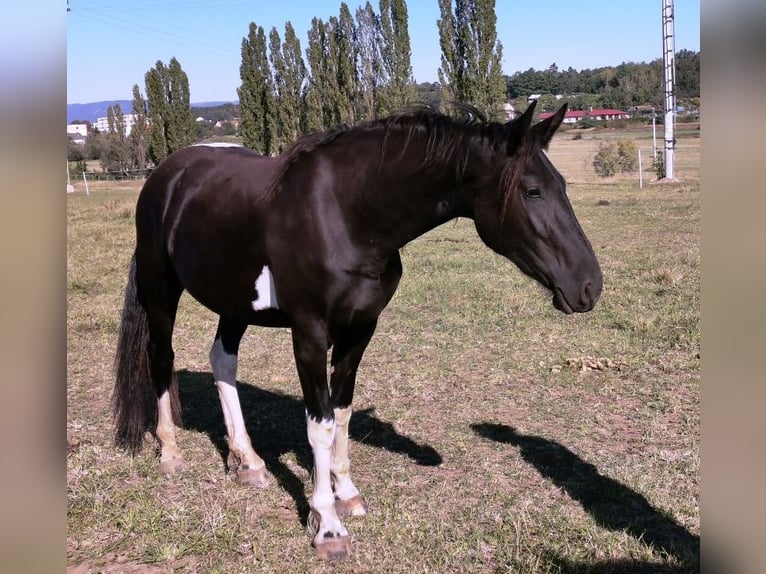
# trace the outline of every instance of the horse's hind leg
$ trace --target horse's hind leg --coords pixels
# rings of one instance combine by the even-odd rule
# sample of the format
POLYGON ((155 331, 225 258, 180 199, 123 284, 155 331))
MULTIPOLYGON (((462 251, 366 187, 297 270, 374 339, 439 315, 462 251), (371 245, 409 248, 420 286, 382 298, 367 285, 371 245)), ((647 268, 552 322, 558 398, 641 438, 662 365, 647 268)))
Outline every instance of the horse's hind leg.
POLYGON ((210 361, 220 399, 227 432, 229 451, 227 462, 229 468, 236 470, 239 483, 260 487, 267 487, 270 483, 270 476, 266 469, 264 461, 255 453, 245 426, 236 385, 236 378, 239 344, 247 326, 221 317, 219 323, 215 339, 210 352, 210 361))
POLYGON ((178 394, 178 385, 174 369, 174 354, 172 346, 172 335, 178 304, 183 288, 174 273, 153 257, 137 257, 137 285, 140 298, 146 310, 149 333, 149 345, 148 352, 150 373, 156 394, 158 408, 155 435, 160 444, 160 474, 167 475, 184 469, 183 458, 176 441, 175 425, 180 423, 180 402, 178 394))

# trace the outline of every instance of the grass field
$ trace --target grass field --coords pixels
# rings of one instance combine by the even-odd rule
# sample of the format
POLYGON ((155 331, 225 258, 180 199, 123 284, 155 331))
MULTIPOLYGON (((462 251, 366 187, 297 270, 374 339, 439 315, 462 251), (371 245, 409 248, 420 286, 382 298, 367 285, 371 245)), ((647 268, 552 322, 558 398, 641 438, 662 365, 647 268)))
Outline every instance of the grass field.
POLYGON ((571 130, 552 143, 551 156, 571 183, 569 190, 574 208, 599 257, 604 275, 604 294, 593 313, 566 317, 552 307, 549 296, 508 262, 482 246, 469 220, 447 224, 406 246, 402 254, 405 273, 399 290, 384 314, 360 369, 352 422, 351 470, 372 511, 367 517, 346 520, 356 551, 345 563, 327 564, 316 559, 305 530, 310 492, 311 457, 288 331, 251 328, 242 343, 239 375, 241 399, 253 442, 277 480, 267 491, 242 487, 225 474, 223 420, 207 358, 218 318, 184 295, 174 338, 184 412, 178 439, 190 468, 183 476, 161 479, 151 441, 136 459, 112 447, 110 408, 113 358, 128 262, 134 244, 133 211, 139 183, 98 182, 68 197, 67 323, 68 559, 69 573, 260 572, 694 572, 699 570, 700 496, 700 234, 699 138, 678 139, 689 150, 678 154, 680 183, 637 186, 637 177, 600 181, 587 170, 592 139, 571 140, 571 130))

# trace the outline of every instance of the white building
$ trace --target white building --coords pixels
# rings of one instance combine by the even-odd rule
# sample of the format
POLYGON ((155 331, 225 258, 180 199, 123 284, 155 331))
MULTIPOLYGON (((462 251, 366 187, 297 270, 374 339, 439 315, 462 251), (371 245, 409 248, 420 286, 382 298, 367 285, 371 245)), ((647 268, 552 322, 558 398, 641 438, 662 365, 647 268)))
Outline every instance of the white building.
MULTIPOLYGON (((125 127, 125 134, 127 137, 131 133, 133 125, 135 124, 136 118, 135 114, 123 114, 123 120, 125 127)), ((99 117, 94 126, 99 132, 106 133, 109 131, 108 117, 99 117)))

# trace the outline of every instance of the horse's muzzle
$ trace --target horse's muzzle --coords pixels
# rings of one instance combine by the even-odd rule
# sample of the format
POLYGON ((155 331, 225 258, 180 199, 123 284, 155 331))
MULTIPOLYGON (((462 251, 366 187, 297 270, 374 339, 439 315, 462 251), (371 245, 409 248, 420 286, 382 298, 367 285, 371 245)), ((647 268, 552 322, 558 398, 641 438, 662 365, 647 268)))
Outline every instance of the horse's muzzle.
POLYGON ((596 278, 587 280, 577 289, 571 289, 568 297, 560 287, 556 287, 553 291, 553 297, 552 302, 555 308, 566 314, 579 313, 587 312, 593 309, 601 294, 602 290, 602 280, 600 276, 596 278))

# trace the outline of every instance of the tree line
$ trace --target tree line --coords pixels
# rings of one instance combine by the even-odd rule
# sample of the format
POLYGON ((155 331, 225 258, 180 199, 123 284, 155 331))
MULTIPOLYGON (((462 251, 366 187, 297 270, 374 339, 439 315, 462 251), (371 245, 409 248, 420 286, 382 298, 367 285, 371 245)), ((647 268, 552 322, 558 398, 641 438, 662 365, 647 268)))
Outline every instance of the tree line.
MULTIPOLYGON (((542 71, 530 69, 507 77, 507 94, 510 101, 518 103, 525 102, 527 97, 534 94, 571 96, 570 106, 574 109, 586 109, 591 106, 607 107, 627 110, 634 106, 649 105, 661 109, 663 105, 663 94, 664 76, 662 59, 658 58, 649 63, 623 63, 619 65, 577 71, 570 67, 566 70, 560 70, 555 63, 542 71)), ((675 84, 676 98, 679 104, 693 105, 694 100, 700 98, 700 53, 683 49, 675 53, 675 84)))
MULTIPOLYGON (((248 36, 242 40, 241 86, 238 91, 240 106, 240 129, 244 145, 265 154, 278 153, 302 134, 377 118, 426 100, 413 80, 406 0, 379 0, 377 13, 369 1, 352 13, 347 4, 342 1, 338 15, 325 20, 313 18, 307 36, 305 54, 290 22, 286 23, 282 38, 275 26, 268 34, 254 22, 250 23, 248 36)), ((505 86, 501 70, 502 46, 496 38, 495 0, 449 0, 439 0, 440 17, 437 23, 442 53, 439 75, 441 89, 436 100, 446 108, 451 101, 470 102, 490 118, 501 119, 505 100, 505 86)))
MULTIPOLYGON (((496 34, 495 0, 439 0, 440 17, 437 22, 441 54, 437 83, 415 84, 412 74, 407 5, 405 0, 378 0, 377 11, 369 0, 352 13, 345 1, 341 2, 338 14, 325 21, 313 17, 304 48, 289 20, 281 33, 275 26, 268 31, 252 21, 241 43, 239 102, 214 109, 220 120, 230 120, 237 113, 242 144, 263 154, 277 154, 302 134, 377 118, 424 101, 448 112, 451 102, 471 103, 488 118, 503 120, 505 103, 511 101, 519 112, 524 110, 530 94, 543 94, 541 109, 558 105, 554 94, 565 94, 571 108, 606 107, 626 108, 643 103, 662 107, 662 71, 660 59, 649 64, 626 64, 593 70, 559 70, 554 63, 545 71, 526 70, 508 77, 501 74, 503 47, 496 34)), ((125 171, 157 164, 174 151, 193 143, 204 136, 191 113, 188 77, 175 57, 166 65, 160 60, 144 75, 145 98, 136 83, 133 87, 132 113, 137 118, 129 135, 125 133, 120 106, 108 109, 109 131, 91 139, 82 156, 98 156, 105 171, 125 171)), ((678 101, 699 96, 699 53, 682 50, 676 56, 678 101)))

